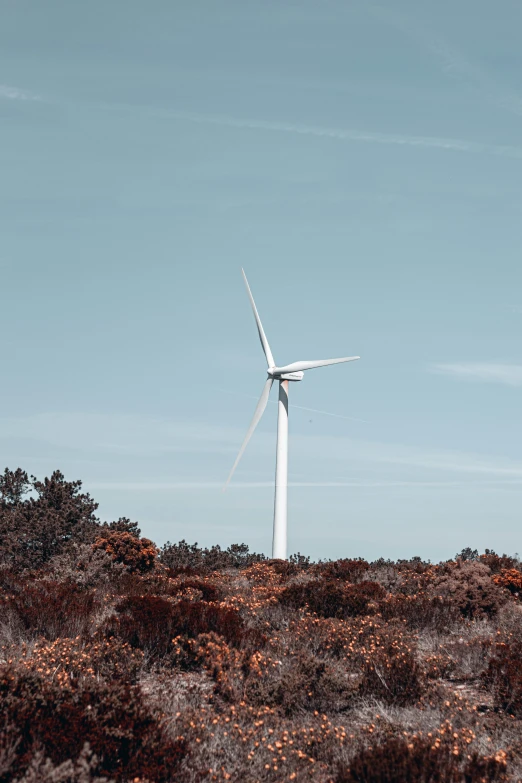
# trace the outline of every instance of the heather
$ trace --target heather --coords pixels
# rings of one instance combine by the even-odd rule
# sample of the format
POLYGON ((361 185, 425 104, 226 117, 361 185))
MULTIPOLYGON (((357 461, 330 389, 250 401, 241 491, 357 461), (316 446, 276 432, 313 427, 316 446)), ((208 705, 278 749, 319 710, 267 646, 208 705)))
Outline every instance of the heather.
POLYGON ((142 534, 137 523, 125 518, 106 523, 96 517, 97 506, 78 481, 68 482, 59 471, 41 481, 20 470, 6 470, 0 479, 0 781, 64 783, 114 782, 299 781, 317 783, 450 783, 514 781, 522 779, 522 605, 522 567, 517 557, 466 549, 447 562, 434 564, 418 559, 368 562, 352 555, 336 561, 314 562, 298 553, 284 563, 250 552, 246 544, 205 548, 183 541, 158 547, 142 534))

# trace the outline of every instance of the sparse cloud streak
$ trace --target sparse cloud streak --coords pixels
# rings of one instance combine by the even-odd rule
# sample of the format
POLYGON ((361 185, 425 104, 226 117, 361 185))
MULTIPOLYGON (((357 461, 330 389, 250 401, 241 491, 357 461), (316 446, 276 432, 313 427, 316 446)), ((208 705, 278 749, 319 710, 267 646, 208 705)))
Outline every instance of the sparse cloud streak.
POLYGON ((41 100, 38 96, 34 95, 29 92, 16 87, 0 84, 0 99, 20 101, 37 101, 41 100))
POLYGON ((511 89, 500 84, 479 65, 473 62, 455 47, 412 18, 411 13, 406 16, 389 7, 367 4, 366 8, 374 17, 400 31, 421 47, 435 56, 440 63, 444 72, 453 78, 458 77, 465 81, 490 103, 517 116, 522 116, 522 99, 518 93, 511 89))
MULTIPOLYGON (((522 485, 522 479, 518 480, 466 481, 321 481, 289 481, 288 486, 292 488, 350 488, 355 489, 436 488, 468 487, 503 486, 507 485, 514 486, 522 485)), ((224 482, 208 481, 149 482, 133 481, 114 482, 107 481, 84 482, 89 490, 108 490, 149 492, 164 491, 188 491, 205 490, 222 491, 224 482)), ((273 489, 274 481, 236 481, 227 486, 227 491, 247 489, 273 489)))
MULTIPOLYGON (((305 411, 319 414, 349 421, 363 423, 369 423, 368 420, 339 414, 332 412, 320 410, 313 408, 292 404, 292 409, 294 408, 305 411)), ((240 393, 225 389, 217 388, 215 390, 235 396, 248 397, 246 398, 257 400, 257 398, 253 395, 240 393)), ((269 400, 269 403, 278 404, 277 400, 269 400)))
POLYGON ((437 364, 430 365, 429 370, 434 373, 445 375, 464 380, 491 383, 496 383, 514 387, 522 387, 522 365, 502 363, 484 363, 463 362, 459 363, 437 364))
POLYGON ((263 130, 269 132, 286 133, 352 142, 432 149, 475 154, 485 154, 522 160, 522 147, 475 142, 462 139, 382 133, 361 130, 333 128, 253 119, 244 119, 230 116, 199 114, 184 112, 163 112, 164 116, 169 116, 175 119, 189 122, 249 130, 263 130))

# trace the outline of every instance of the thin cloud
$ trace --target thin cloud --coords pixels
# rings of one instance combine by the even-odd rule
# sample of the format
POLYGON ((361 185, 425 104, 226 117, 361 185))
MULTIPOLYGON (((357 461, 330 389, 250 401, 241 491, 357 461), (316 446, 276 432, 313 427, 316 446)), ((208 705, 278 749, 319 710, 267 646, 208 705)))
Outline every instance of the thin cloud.
MULTIPOLYGON (((517 486, 522 485, 522 480, 464 481, 335 481, 288 481, 289 488, 343 488, 366 489, 421 488, 436 488, 502 486, 510 485, 517 486)), ((90 490, 108 490, 148 492, 165 491, 223 490, 223 482, 209 481, 149 482, 132 481, 122 482, 98 481, 90 482, 85 480, 84 485, 90 490)), ((274 481, 240 481, 231 483, 227 488, 227 492, 231 490, 252 489, 273 489, 274 481)))
POLYGON ((5 85, 0 85, 0 99, 14 100, 23 101, 37 101, 41 100, 39 97, 28 92, 20 89, 16 87, 5 85))
MULTIPOLYGON (((291 407, 309 412, 317 413, 323 415, 350 421, 362 423, 370 423, 366 420, 362 419, 316 409, 298 405, 292 403, 291 407)), ((248 398, 257 400, 257 398, 253 395, 246 394, 216 387, 216 390, 226 394, 248 398)), ((269 399, 269 403, 278 404, 276 400, 269 399)))
POLYGON ((522 148, 508 145, 497 145, 451 138, 389 134, 351 129, 328 128, 324 127, 249 119, 244 119, 230 116, 198 114, 185 112, 161 112, 162 116, 168 116, 174 119, 195 123, 250 130, 262 130, 270 132, 286 133, 355 142, 442 150, 476 154, 484 154, 522 160, 522 148))
POLYGON ((494 363, 465 363, 433 364, 428 368, 431 372, 471 381, 502 384, 513 387, 522 387, 522 365, 494 363))
POLYGON ((400 31, 421 46, 430 52, 439 60, 445 73, 453 77, 459 77, 464 79, 491 103, 518 116, 522 116, 522 99, 516 92, 500 84, 480 66, 472 62, 461 52, 442 38, 412 19, 411 13, 407 17, 390 8, 366 3, 367 10, 376 18, 400 31))
MULTIPOLYGON (((180 477, 173 483, 192 484, 192 478, 180 476, 179 465, 185 466, 187 456, 205 455, 206 466, 197 483, 209 483, 209 488, 221 488, 244 434, 243 428, 209 424, 205 422, 147 415, 91 414, 77 412, 0 418, 0 443, 4 453, 34 454, 48 460, 63 452, 65 464, 72 465, 79 460, 99 460, 107 480, 134 484, 130 475, 126 480, 121 474, 122 458, 126 460, 126 466, 135 465, 135 459, 158 460, 164 475, 165 459, 169 460, 169 475, 180 477), (223 472, 218 482, 216 470, 223 472)), ((317 476, 319 482, 333 482, 366 481, 362 471, 373 471, 367 480, 390 481, 405 480, 430 481, 436 478, 440 481, 472 480, 473 474, 484 479, 522 479, 522 462, 494 456, 488 457, 479 454, 418 448, 403 444, 357 439, 343 435, 327 436, 308 433, 292 435, 291 448, 299 475, 293 474, 298 483, 306 482, 309 466, 320 467, 324 474, 317 476), (390 475, 386 466, 395 472, 390 475)), ((257 432, 252 442, 250 452, 253 469, 267 471, 262 477, 268 477, 268 463, 271 470, 275 432, 257 432)))
POLYGON ((369 423, 368 420, 360 419, 361 418, 350 417, 334 413, 302 406, 292 404, 292 407, 309 412, 317 413, 323 415, 346 420, 355 422, 364 423, 369 423))

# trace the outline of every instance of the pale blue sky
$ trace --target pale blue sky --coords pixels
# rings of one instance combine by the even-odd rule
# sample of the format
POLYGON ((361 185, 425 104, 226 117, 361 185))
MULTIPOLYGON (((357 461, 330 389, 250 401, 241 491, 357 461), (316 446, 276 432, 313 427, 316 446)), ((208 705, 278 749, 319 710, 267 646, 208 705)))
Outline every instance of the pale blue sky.
POLYGON ((265 366, 239 270, 245 268, 277 362, 359 353, 361 362, 311 372, 291 389, 291 403, 365 421, 353 421, 291 408, 289 547, 319 557, 362 556, 449 557, 464 546, 520 551, 522 496, 522 297, 521 246, 522 222, 522 5, 514 0, 373 3, 330 0, 92 2, 4 0, 0 17, 0 245, 2 358, 0 462, 42 476, 59 467, 99 500, 102 518, 138 518, 145 534, 160 542, 184 538, 206 544, 245 541, 255 550, 270 551, 276 405, 270 405, 227 493, 220 493, 264 383, 265 366))

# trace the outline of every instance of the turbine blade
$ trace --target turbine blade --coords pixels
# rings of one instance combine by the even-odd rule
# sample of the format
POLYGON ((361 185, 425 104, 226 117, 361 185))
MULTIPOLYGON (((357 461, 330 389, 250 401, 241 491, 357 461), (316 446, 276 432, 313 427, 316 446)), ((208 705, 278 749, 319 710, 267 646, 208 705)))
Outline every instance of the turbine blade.
POLYGON ((274 380, 270 377, 266 382, 256 408, 251 422, 237 457, 231 470, 227 480, 223 488, 223 492, 228 485, 243 454, 250 439, 266 408, 268 401, 271 388, 274 380))
POLYGON ((287 373, 303 371, 325 366, 326 366, 353 361, 360 359, 360 356, 348 357, 322 360, 308 361, 300 361, 281 367, 276 367, 275 369, 278 374, 283 373, 287 373))
POLYGON ((256 322, 257 327, 260 340, 267 362, 269 368, 274 366, 275 362, 259 316, 252 293, 247 280, 244 270, 242 268, 242 273, 249 297, 256 322))

